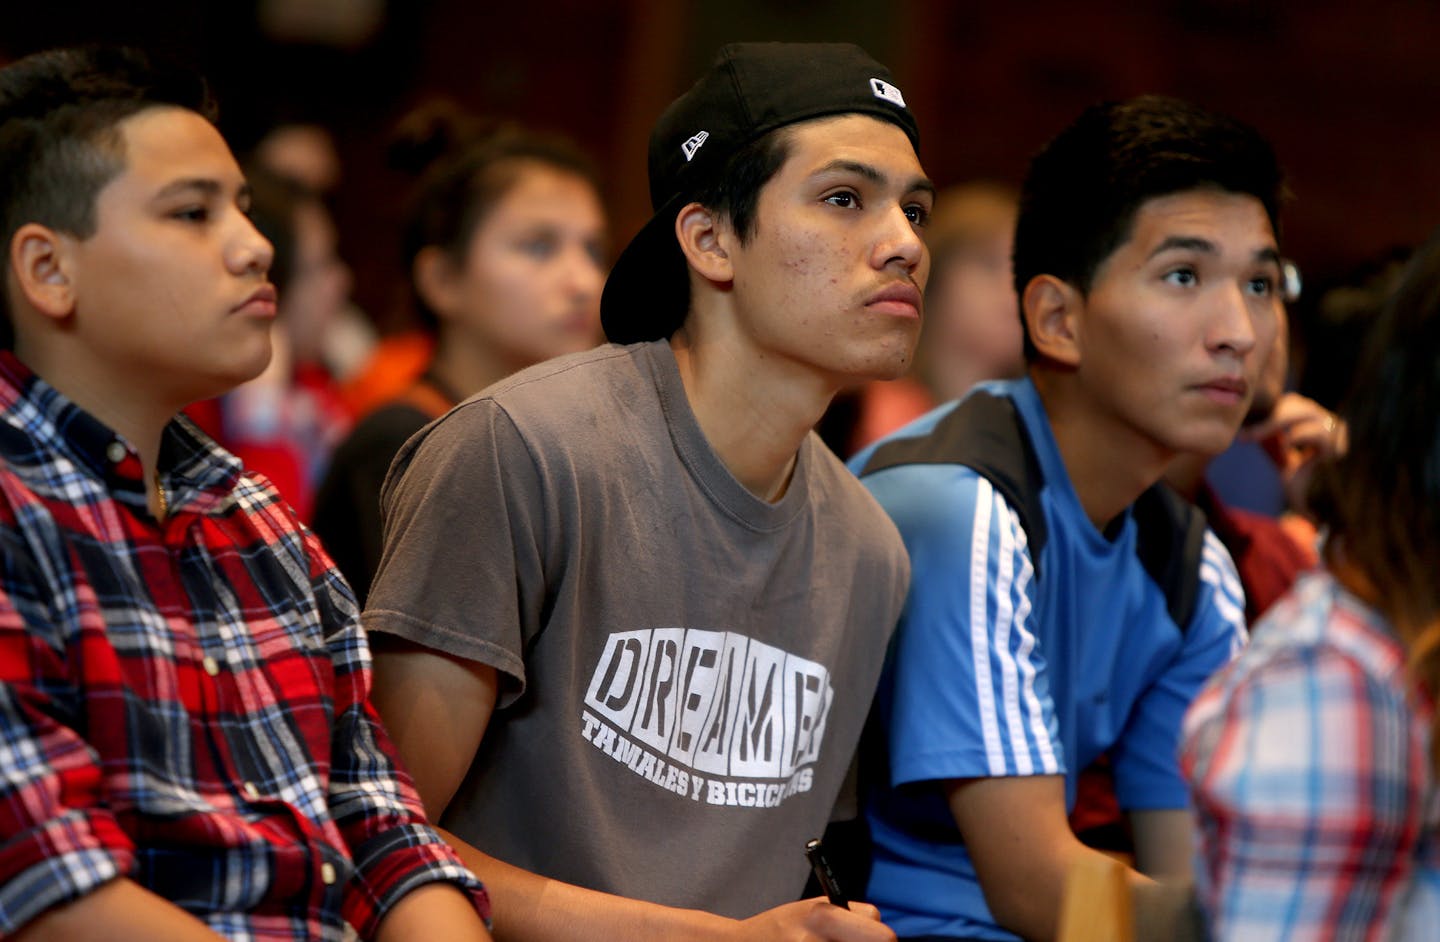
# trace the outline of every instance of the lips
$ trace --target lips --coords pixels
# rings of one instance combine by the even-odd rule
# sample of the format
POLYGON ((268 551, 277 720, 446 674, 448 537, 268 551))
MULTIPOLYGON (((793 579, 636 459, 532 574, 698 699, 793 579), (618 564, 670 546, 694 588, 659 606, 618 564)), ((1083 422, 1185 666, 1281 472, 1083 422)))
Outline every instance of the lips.
POLYGON ((865 303, 868 308, 881 310, 901 316, 919 317, 922 303, 922 295, 916 286, 907 282, 895 282, 870 297, 865 303))
POLYGON ((1249 391, 1249 382, 1242 377, 1226 376, 1211 380, 1196 387, 1200 392, 1212 399, 1227 405, 1240 403, 1244 401, 1249 391))
POLYGON ((248 298, 233 309, 236 313, 245 313, 257 316, 273 317, 276 313, 277 293, 273 285, 267 283, 257 288, 248 298))
POLYGON ((1243 395, 1248 391, 1248 381, 1241 377, 1222 377, 1203 384, 1203 388, 1211 388, 1243 395))

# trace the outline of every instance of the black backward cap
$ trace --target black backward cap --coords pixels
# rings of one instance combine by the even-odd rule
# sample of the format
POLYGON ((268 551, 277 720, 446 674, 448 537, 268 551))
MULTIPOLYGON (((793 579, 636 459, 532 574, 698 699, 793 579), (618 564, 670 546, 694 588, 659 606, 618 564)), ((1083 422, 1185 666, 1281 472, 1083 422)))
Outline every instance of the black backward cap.
POLYGON ((736 152, 774 129, 815 118, 850 113, 869 115, 898 125, 919 152, 918 128, 888 70, 854 44, 738 43, 721 47, 711 68, 663 113, 652 132, 649 147, 649 183, 654 215, 620 255, 606 280, 601 303, 602 326, 611 342, 629 343, 669 337, 686 318, 689 297, 687 267, 673 232, 675 216, 704 183, 710 182, 736 152))

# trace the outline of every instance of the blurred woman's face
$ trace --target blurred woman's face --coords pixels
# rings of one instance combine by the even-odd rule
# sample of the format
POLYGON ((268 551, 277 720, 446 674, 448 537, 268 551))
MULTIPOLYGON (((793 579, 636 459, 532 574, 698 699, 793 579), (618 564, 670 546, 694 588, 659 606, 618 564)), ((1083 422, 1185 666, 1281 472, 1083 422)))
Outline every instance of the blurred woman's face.
POLYGON ((352 280, 351 272, 338 255, 335 227, 326 210, 317 202, 302 201, 296 205, 294 216, 294 259, 289 282, 280 294, 280 322, 288 333, 295 360, 303 362, 318 362, 324 349, 324 336, 348 303, 352 280))
POLYGON ((935 266, 945 266, 939 291, 927 297, 925 337, 922 342, 927 363, 927 375, 939 398, 945 400, 962 396, 977 381, 1015 376, 1023 372, 1023 332, 1011 272, 1010 255, 1011 237, 1009 231, 998 230, 986 238, 977 238, 954 250, 935 266))
POLYGON ((480 344, 516 369, 553 357, 590 348, 600 341, 599 306, 604 279, 605 215, 596 191, 584 177, 540 164, 527 164, 514 184, 494 206, 470 238, 455 295, 457 308, 449 319, 451 329, 480 344))

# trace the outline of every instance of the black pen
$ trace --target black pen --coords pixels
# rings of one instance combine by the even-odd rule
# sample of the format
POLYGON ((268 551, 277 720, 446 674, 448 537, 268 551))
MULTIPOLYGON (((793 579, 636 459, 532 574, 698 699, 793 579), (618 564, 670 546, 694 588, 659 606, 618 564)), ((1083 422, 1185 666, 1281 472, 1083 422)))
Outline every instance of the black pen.
POLYGON ((807 842, 805 846, 805 854, 809 861, 816 878, 831 904, 843 908, 848 908, 848 899, 840 888, 833 871, 825 856, 821 839, 816 838, 807 842))

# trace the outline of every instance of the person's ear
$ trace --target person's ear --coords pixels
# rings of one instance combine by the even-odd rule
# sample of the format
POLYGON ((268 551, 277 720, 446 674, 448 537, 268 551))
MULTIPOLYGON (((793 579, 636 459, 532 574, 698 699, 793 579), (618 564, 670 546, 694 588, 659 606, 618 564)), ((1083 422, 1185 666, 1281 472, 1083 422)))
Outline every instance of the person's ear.
POLYGON ((727 245, 731 237, 730 228, 709 209, 693 201, 683 207, 677 215, 675 222, 675 235, 690 267, 709 281, 722 284, 733 281, 734 272, 727 245))
POLYGON ((44 316, 57 320, 67 318, 74 312, 76 301, 72 252, 75 240, 39 223, 26 223, 19 228, 10 241, 8 262, 18 291, 28 304, 44 316))
POLYGON ((1078 366, 1081 358, 1080 321, 1084 311, 1085 300, 1080 291, 1067 282, 1051 275, 1037 275, 1026 285, 1022 298, 1022 309, 1031 341, 1040 355, 1052 361, 1071 367, 1078 366))
POLYGON ((431 245, 421 249, 416 255, 412 263, 412 278, 419 297, 439 318, 448 319, 457 307, 462 289, 460 277, 453 260, 446 250, 438 246, 431 245))

